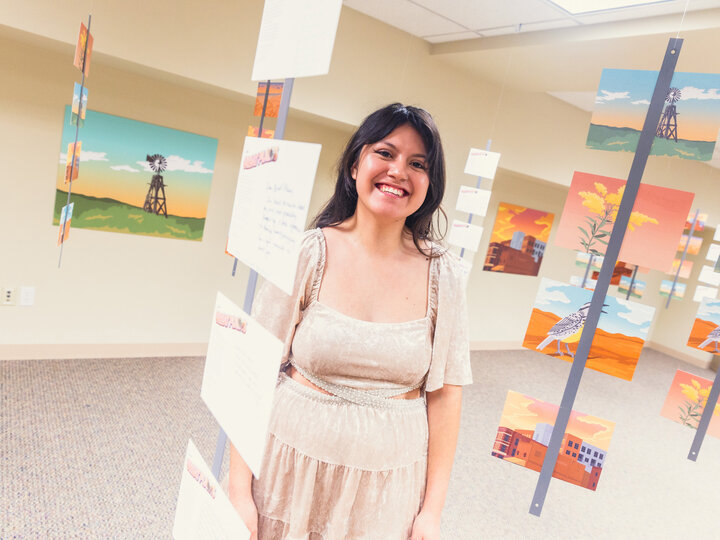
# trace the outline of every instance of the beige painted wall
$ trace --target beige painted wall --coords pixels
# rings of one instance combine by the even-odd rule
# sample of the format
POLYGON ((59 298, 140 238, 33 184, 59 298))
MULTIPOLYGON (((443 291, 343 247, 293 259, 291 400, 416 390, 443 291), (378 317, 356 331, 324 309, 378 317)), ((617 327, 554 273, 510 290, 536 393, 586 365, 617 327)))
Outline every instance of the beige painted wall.
MULTIPOLYGON (((58 270, 57 227, 51 225, 64 105, 68 103, 77 73, 66 55, 0 39, 0 70, 12 84, 0 85, 0 146, 6 159, 0 187, 6 210, 0 214, 0 244, 6 252, 0 263, 0 286, 32 285, 38 289, 33 307, 10 306, 0 309, 1 344, 72 344, 199 343, 206 342, 215 293, 219 289, 242 305, 247 274, 242 264, 235 279, 230 276, 232 261, 224 252, 243 140, 253 113, 248 99, 229 100, 106 66, 100 61, 92 66, 89 104, 92 109, 218 138, 219 143, 203 240, 194 242, 73 229, 58 270)), ((348 132, 346 128, 295 116, 288 123, 286 135, 293 140, 319 142, 323 147, 310 209, 314 214, 333 186, 331 172, 348 132)))
MULTIPOLYGON (((3 244, 10 256, 0 261, 0 286, 36 285, 37 302, 33 308, 0 308, 0 324, 8 330, 0 338, 2 344, 70 344, 201 343, 207 339, 207 320, 217 288, 241 302, 244 293, 245 273, 229 278, 230 261, 223 253, 241 147, 255 85, 249 79, 262 8, 262 0, 219 0, 198 11, 195 3, 158 0, 148 7, 137 0, 120 3, 100 0, 59 3, 42 0, 8 0, 0 6, 0 69, 14 84, 0 87, 0 145, 10 156, 0 188, 11 209, 0 215, 3 244), (219 138, 219 148, 204 240, 197 244, 73 229, 61 269, 57 270, 56 228, 49 225, 63 105, 78 74, 70 63, 79 22, 94 8, 95 52, 90 80, 90 108, 219 138), (172 19, 160 32, 152 24, 154 11, 172 19)), ((546 95, 501 88, 471 77, 430 54, 427 43, 344 7, 329 75, 296 80, 287 138, 324 144, 311 210, 317 209, 331 188, 331 169, 352 124, 377 106, 397 99, 431 109, 443 134, 448 162, 447 209, 451 219, 466 217, 452 210, 460 184, 475 184, 462 170, 469 146, 484 147, 488 138, 503 155, 476 269, 470 278, 471 340, 494 347, 519 345, 540 279, 482 272, 480 268, 499 200, 559 213, 574 169, 623 178, 629 171, 632 155, 588 150, 583 147, 590 115, 546 95)), ((720 172, 699 163, 652 157, 644 180, 661 185, 694 190, 716 224, 720 172)), ((659 313, 650 341, 705 364, 709 356, 684 345, 697 305, 686 299, 659 313)), ((553 234, 540 276, 567 280, 573 268, 573 253, 552 247, 553 234)), ((656 271, 648 279, 647 303, 660 303, 655 294, 661 277, 656 271)))

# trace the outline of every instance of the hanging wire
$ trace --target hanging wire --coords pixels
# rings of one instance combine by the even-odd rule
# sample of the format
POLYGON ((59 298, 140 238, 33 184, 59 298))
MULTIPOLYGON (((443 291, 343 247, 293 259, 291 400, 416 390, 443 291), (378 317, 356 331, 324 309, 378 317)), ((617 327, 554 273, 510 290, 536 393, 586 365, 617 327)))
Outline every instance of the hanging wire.
POLYGON ((677 34, 675 39, 677 40, 679 37, 682 27, 684 20, 690 1, 691 0, 686 0, 686 2, 682 17, 680 23, 677 34))
POLYGON ((501 107, 504 96, 509 71, 512 61, 513 54, 513 50, 511 49, 508 54, 505 70, 501 86, 500 94, 498 98, 498 102, 495 111, 491 127, 489 139, 492 140, 494 133, 497 121, 501 107))

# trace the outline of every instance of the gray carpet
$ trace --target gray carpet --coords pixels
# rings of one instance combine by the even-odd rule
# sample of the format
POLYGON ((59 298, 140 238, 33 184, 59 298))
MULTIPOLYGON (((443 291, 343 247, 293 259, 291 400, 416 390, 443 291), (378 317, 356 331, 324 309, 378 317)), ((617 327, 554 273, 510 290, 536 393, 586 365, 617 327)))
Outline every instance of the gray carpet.
MULTIPOLYGON (((203 365, 201 358, 175 358, 0 362, 0 538, 170 538, 182 462, 188 438, 192 437, 206 460, 211 463, 218 427, 199 396, 203 365)), ((586 370, 575 409, 618 422, 603 473, 596 493, 553 479, 542 517, 527 514, 538 474, 489 456, 508 388, 558 404, 571 365, 531 351, 473 352, 474 385, 465 392, 461 437, 443 521, 443 539, 508 538, 652 538, 717 537, 717 488, 720 477, 720 441, 707 437, 696 464, 685 459, 695 432, 658 416, 676 367, 710 378, 715 374, 646 349, 632 383, 586 370)))

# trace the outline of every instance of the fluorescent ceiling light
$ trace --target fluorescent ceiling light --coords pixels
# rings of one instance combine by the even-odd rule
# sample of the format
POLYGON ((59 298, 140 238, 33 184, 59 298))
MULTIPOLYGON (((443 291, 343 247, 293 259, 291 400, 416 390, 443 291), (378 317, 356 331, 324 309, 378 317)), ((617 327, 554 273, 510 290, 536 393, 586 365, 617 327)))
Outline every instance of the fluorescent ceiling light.
POLYGON ((654 4, 666 3, 673 0, 650 0, 646 1, 638 0, 548 0, 553 4, 574 15, 595 12, 606 11, 630 7, 654 4))

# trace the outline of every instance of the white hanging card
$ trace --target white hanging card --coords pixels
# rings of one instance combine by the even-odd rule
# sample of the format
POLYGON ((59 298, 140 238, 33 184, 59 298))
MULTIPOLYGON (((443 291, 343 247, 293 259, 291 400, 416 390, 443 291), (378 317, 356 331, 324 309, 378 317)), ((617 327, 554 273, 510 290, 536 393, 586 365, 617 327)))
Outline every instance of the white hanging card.
POLYGON ((497 169, 501 153, 492 152, 485 150, 471 148, 467 160, 464 171, 466 173, 478 177, 493 179, 497 169))
POLYGON ((230 502, 192 441, 189 440, 184 460, 172 534, 175 540, 224 540, 229 538, 243 540, 250 538, 250 533, 237 512, 230 502))
POLYGON ((458 220, 454 220, 451 226, 448 242, 452 245, 473 251, 477 251, 478 247, 483 231, 483 227, 466 223, 458 220))
POLYGON ((301 239, 304 232, 308 209, 321 148, 318 144, 303 143, 291 141, 246 137, 228 237, 227 251, 232 255, 255 270, 288 294, 292 292, 301 239))
POLYGON ((291 78, 328 74, 342 4, 342 0, 265 0, 264 7, 252 75, 252 81, 291 78))
POLYGON ((201 391, 201 396, 210 410, 256 477, 259 473, 267 434, 275 388, 283 351, 283 343, 222 294, 218 292, 213 317, 201 391))
POLYGON ((456 205, 456 209, 473 215, 482 216, 486 215, 491 194, 491 190, 479 189, 468 186, 461 186, 459 191, 456 205))

